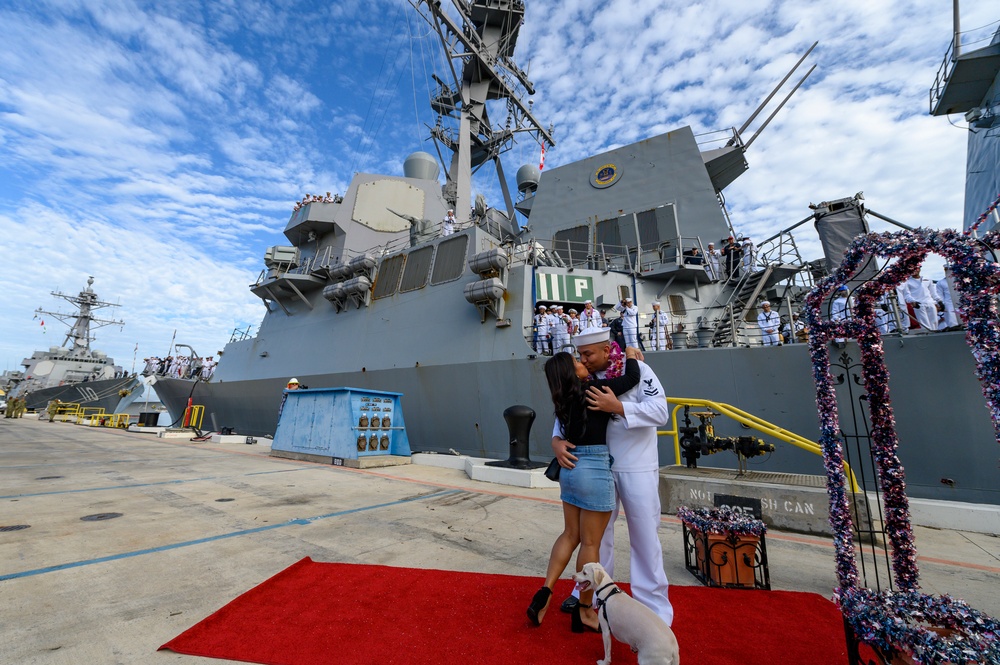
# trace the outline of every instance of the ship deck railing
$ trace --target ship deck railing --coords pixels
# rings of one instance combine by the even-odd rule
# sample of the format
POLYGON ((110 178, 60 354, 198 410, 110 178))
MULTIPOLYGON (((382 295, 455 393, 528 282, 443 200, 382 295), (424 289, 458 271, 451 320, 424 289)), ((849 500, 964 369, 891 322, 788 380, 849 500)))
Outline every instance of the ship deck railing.
MULTIPOLYGON (((697 407, 710 409, 745 426, 785 443, 822 457, 822 449, 818 443, 765 420, 731 405, 706 399, 666 397, 668 405, 672 406, 670 420, 673 429, 657 431, 658 436, 672 436, 676 466, 682 465, 680 441, 680 425, 677 415, 680 409, 687 407, 697 407)), ((856 478, 849 464, 845 461, 843 466, 851 485, 853 493, 861 493, 856 478)))

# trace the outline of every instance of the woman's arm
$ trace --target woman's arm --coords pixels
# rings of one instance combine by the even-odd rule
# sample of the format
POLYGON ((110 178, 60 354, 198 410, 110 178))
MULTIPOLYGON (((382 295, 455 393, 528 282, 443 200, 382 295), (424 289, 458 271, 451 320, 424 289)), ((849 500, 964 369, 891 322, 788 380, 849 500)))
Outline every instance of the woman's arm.
POLYGON ((592 381, 588 387, 593 386, 598 388, 607 387, 611 389, 616 396, 618 396, 632 389, 639 383, 641 374, 641 369, 636 358, 629 357, 626 361, 625 366, 625 373, 619 377, 611 379, 600 379, 592 381))

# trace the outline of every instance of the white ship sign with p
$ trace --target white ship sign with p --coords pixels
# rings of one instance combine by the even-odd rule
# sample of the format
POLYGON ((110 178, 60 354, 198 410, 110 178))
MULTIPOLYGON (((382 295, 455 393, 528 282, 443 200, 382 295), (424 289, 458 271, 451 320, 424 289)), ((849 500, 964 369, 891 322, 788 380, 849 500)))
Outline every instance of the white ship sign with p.
POLYGON ((550 273, 536 273, 536 301, 547 301, 582 302, 594 299, 594 291, 592 277, 550 273))

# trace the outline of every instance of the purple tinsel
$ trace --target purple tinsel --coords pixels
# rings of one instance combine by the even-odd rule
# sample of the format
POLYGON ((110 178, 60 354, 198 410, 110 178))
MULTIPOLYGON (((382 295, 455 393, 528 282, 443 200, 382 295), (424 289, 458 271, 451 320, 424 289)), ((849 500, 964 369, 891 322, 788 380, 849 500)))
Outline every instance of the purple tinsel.
MULTIPOLYGON (((1000 289, 1000 264, 985 259, 981 251, 983 244, 994 248, 1000 241, 1000 234, 991 231, 981 242, 952 231, 919 230, 861 235, 851 244, 839 269, 815 287, 806 300, 805 317, 808 325, 821 432, 820 443, 827 473, 831 523, 835 536, 838 593, 844 613, 852 623, 875 625, 873 617, 881 607, 859 591, 843 455, 835 391, 830 373, 829 342, 836 338, 855 338, 861 351, 862 372, 869 403, 872 426, 872 446, 884 495, 885 527, 892 546, 892 565, 895 581, 902 594, 913 594, 927 599, 923 604, 940 602, 918 592, 918 576, 904 472, 897 454, 898 441, 888 388, 889 375, 884 362, 882 342, 875 314, 877 299, 917 273, 926 255, 932 251, 943 255, 951 268, 956 290, 961 295, 959 312, 966 324, 966 338, 976 359, 977 371, 999 442, 1000 436, 1000 333, 995 296, 1000 289), (873 279, 855 288, 852 318, 835 322, 822 315, 822 305, 838 285, 846 284, 869 255, 896 260, 873 279)), ((940 603, 942 627, 952 627, 948 612, 959 607, 950 600, 940 603)), ((857 630, 862 641, 878 643, 869 631, 857 630)), ((916 649, 915 642, 890 640, 916 649)), ((914 640, 924 639, 916 630, 914 640)), ((954 662, 974 662, 965 658, 954 662)))
POLYGON ((868 589, 852 589, 839 595, 838 600, 845 617, 860 640, 888 652, 906 650, 919 663, 950 663, 957 665, 1000 662, 1000 622, 987 615, 972 608, 965 602, 946 596, 932 596, 916 592, 878 592, 868 589), (954 631, 951 635, 945 636, 927 628, 933 626, 954 631))
POLYGON ((742 512, 726 507, 692 509, 681 505, 677 510, 677 516, 688 528, 705 533, 710 533, 720 535, 750 536, 761 537, 767 531, 764 522, 742 512))

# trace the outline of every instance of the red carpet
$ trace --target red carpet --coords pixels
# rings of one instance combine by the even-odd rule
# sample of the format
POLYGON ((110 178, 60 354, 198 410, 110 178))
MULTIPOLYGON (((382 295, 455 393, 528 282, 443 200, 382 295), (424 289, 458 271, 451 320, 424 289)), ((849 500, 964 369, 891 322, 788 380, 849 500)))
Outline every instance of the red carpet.
MULTIPOLYGON (((318 562, 305 558, 243 595, 161 647, 180 653, 274 665, 307 665, 323 663, 376 664, 520 665, 542 663, 593 663, 604 656, 601 635, 570 633, 570 617, 558 611, 558 603, 571 591, 572 581, 560 580, 542 627, 529 626, 524 611, 541 580, 537 578, 318 562)), ((670 592, 676 613, 673 629, 680 644, 681 663, 715 665, 748 665, 782 663, 845 664, 847 660, 841 616, 830 601, 815 594, 775 591, 725 590, 691 586, 673 586, 670 592)), ((612 657, 615 664, 637 663, 635 654, 615 640, 612 657)))

